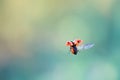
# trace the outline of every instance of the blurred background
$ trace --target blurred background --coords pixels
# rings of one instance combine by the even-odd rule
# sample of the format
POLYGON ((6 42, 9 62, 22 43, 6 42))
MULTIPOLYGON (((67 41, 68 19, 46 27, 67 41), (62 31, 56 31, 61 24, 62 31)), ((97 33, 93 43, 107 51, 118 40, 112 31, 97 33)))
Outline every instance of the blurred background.
POLYGON ((0 0, 0 80, 120 80, 120 48, 120 0, 0 0), (82 39, 86 43, 90 42, 95 43, 94 47, 88 50, 82 52, 75 56, 69 53, 69 47, 65 46, 66 41, 73 40, 75 39, 82 39))

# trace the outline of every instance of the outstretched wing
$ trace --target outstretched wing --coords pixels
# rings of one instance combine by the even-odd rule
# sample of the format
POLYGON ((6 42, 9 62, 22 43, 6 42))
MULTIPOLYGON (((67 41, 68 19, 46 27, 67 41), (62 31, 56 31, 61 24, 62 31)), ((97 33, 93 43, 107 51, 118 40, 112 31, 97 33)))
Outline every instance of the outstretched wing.
POLYGON ((86 43, 88 44, 84 44, 82 45, 77 47, 78 50, 85 50, 93 47, 95 45, 92 43, 86 43))
POLYGON ((77 39, 73 41, 76 46, 80 46, 83 42, 83 40, 77 39))
POLYGON ((68 46, 72 46, 74 44, 70 41, 67 41, 65 45, 68 46))

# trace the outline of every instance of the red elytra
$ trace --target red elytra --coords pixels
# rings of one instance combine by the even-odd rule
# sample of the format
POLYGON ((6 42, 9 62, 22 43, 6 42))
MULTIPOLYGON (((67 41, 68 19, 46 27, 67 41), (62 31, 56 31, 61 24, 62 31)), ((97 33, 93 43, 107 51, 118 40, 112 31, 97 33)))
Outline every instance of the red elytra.
POLYGON ((66 41, 66 46, 72 46, 74 44, 72 42, 68 41, 67 43, 66 41))
POLYGON ((76 39, 78 40, 74 40, 74 42, 76 45, 77 46, 78 46, 83 43, 83 40, 76 39))

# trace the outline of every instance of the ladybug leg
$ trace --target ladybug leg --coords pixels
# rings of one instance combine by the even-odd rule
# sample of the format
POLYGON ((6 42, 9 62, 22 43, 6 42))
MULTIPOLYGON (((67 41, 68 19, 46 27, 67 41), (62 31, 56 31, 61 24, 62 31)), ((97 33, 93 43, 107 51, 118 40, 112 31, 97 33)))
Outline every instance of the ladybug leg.
POLYGON ((80 50, 78 50, 78 53, 80 53, 80 50))
POLYGON ((70 54, 70 50, 69 49, 68 54, 70 54))

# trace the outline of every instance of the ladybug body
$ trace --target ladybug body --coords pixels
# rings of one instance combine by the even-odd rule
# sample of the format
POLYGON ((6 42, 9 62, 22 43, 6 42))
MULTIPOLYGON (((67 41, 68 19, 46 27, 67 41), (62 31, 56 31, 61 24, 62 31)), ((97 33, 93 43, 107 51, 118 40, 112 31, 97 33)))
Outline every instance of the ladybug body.
POLYGON ((75 55, 76 55, 78 51, 76 45, 73 41, 71 41, 73 45, 71 46, 70 47, 70 52, 75 55))
POLYGON ((75 55, 77 55, 77 53, 78 51, 76 46, 71 46, 70 48, 70 52, 75 55))

